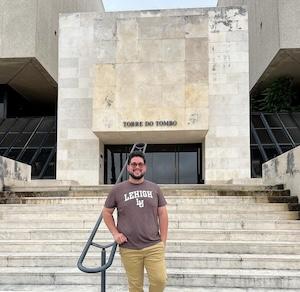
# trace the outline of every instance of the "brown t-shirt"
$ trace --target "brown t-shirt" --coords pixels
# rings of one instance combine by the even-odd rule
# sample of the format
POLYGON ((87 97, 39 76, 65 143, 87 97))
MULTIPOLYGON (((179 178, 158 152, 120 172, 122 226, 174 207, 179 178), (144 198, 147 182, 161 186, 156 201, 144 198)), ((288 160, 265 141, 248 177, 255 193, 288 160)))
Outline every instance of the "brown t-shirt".
POLYGON ((141 249, 155 244, 161 241, 159 233, 158 212, 158 208, 166 205, 167 203, 158 185, 149 181, 145 180, 142 184, 133 184, 127 181, 115 185, 109 194, 106 200, 105 205, 106 208, 117 208, 118 216, 117 229, 127 237, 128 241, 120 246, 131 249, 141 249))

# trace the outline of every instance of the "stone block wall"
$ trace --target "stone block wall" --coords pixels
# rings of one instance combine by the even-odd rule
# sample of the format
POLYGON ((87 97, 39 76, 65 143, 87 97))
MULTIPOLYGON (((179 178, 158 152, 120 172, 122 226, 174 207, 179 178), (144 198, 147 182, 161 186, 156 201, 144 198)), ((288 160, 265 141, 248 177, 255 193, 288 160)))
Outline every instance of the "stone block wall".
POLYGON ((250 178, 250 168, 249 107, 249 72, 248 49, 248 28, 247 13, 244 8, 235 8, 231 9, 223 9, 213 10, 209 12, 209 104, 209 129, 205 141, 205 182, 213 181, 246 178, 250 178))
POLYGON ((24 181, 28 182, 31 181, 31 166, 11 159, 1 156, 0 157, 0 189, 2 190, 4 186, 8 186, 12 185, 16 182, 24 181))
POLYGON ((99 148, 99 140, 92 131, 93 80, 95 59, 94 41, 93 18, 90 14, 77 14, 62 15, 60 19, 59 62, 59 78, 57 134, 57 180, 74 180, 87 185, 94 185, 99 183, 99 169, 100 165, 99 148))
POLYGON ((267 185, 273 185, 284 184, 285 188, 291 190, 291 195, 298 196, 299 200, 300 198, 300 146, 299 146, 263 164, 262 169, 263 179, 263 183, 267 185))
POLYGON ((104 144, 131 144, 135 142, 160 143, 205 143, 205 180, 224 180, 250 177, 249 98, 248 39, 247 14, 244 9, 193 9, 95 14, 63 14, 60 19, 58 125, 57 179, 76 180, 83 184, 96 184, 103 182, 103 155, 104 144), (173 122, 168 124, 159 122, 173 122))
MULTIPOLYGON (((208 15, 206 10, 177 10, 172 12, 168 11, 149 12, 145 17, 142 13, 114 14, 99 15, 94 19, 95 39, 97 53, 93 115, 93 130, 105 143, 121 135, 130 143, 134 143, 136 138, 135 132, 145 132, 170 130, 171 131, 207 130, 208 123, 208 15), (159 120, 176 121, 176 127, 168 127, 154 124, 159 120), (125 124, 132 121, 140 122, 143 126, 132 127, 125 124), (148 121, 154 121, 153 125, 145 126, 148 121)), ((148 141, 151 142, 152 132, 148 141)), ((200 134, 197 139, 201 139, 200 134)))

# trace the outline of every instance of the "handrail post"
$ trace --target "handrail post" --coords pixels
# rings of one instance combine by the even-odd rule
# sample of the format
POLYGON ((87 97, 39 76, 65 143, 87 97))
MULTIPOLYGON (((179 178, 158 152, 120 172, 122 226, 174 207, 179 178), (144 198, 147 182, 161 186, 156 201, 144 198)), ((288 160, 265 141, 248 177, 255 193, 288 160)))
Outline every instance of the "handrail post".
MULTIPOLYGON (((106 292, 106 270, 103 270, 101 273, 101 292, 106 292)), ((101 255, 101 264, 102 266, 105 265, 106 261, 106 252, 105 248, 102 248, 101 255)))

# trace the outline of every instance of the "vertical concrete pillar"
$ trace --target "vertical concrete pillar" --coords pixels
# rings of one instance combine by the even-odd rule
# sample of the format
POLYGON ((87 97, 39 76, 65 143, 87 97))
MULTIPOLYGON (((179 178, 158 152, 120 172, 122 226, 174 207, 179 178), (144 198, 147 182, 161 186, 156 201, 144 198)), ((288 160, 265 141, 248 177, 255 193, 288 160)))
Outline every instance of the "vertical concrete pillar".
POLYGON ((59 87, 58 102, 57 151, 57 179, 70 180, 75 180, 84 185, 94 185, 99 184, 99 140, 92 131, 92 125, 93 87, 91 83, 93 81, 95 57, 93 40, 94 40, 93 24, 90 17, 85 17, 86 14, 67 14, 60 17, 59 58, 59 87))
POLYGON ((249 115, 249 72, 248 49, 248 22, 247 11, 242 8, 224 8, 209 11, 209 111, 209 130, 205 142, 205 182, 234 179, 250 178, 250 144, 249 115))

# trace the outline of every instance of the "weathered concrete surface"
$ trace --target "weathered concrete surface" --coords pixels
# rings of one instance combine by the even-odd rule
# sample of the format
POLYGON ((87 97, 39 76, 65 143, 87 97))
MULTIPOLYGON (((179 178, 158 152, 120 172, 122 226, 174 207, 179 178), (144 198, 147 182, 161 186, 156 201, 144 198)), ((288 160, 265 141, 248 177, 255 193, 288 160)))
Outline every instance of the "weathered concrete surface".
POLYGON ((252 89, 257 83, 258 87, 261 82, 265 84, 281 76, 286 75, 293 76, 299 84, 300 80, 300 75, 298 66, 299 62, 300 40, 300 22, 298 21, 300 10, 300 2, 296 0, 224 0, 218 0, 218 6, 236 6, 247 5, 249 16, 249 36, 250 40, 249 44, 250 52, 250 88, 252 89))
POLYGON ((218 0, 217 5, 217 6, 222 7, 236 6, 240 6, 247 5, 248 0, 218 0))
POLYGON ((7 186, 12 185, 16 182, 21 181, 27 181, 27 182, 31 181, 31 166, 2 156, 0 156, 0 190, 2 190, 4 186, 7 186))
POLYGON ((209 129, 205 141, 205 182, 212 182, 220 180, 243 179, 250 178, 250 173, 249 116, 249 71, 248 38, 248 18, 247 11, 243 8, 233 8, 231 9, 225 9, 211 10, 209 13, 209 32, 208 36, 209 42, 209 129))
POLYGON ((262 168, 263 180, 264 184, 269 185, 284 184, 286 189, 290 189, 292 195, 297 196, 300 200, 300 146, 295 148, 267 162, 263 164, 262 168))

